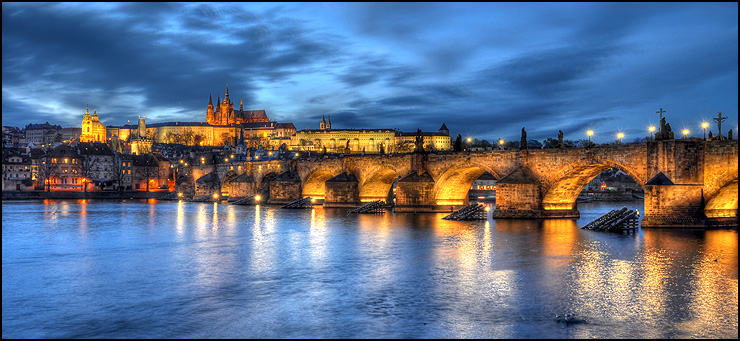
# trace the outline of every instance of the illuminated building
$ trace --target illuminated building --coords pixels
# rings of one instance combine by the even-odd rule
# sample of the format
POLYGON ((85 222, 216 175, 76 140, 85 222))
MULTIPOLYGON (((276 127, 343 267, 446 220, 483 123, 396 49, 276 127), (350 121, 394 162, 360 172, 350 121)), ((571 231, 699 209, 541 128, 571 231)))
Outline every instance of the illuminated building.
POLYGON ((221 102, 220 97, 217 100, 217 104, 214 108, 210 95, 207 110, 207 123, 211 125, 225 125, 260 122, 270 122, 264 110, 243 110, 243 99, 241 100, 239 110, 235 110, 233 107, 233 103, 229 98, 228 84, 227 84, 225 98, 221 102))
POLYGON ((89 111, 89 107, 88 107, 83 118, 82 125, 82 129, 80 137, 80 142, 106 142, 107 138, 107 134, 105 125, 100 122, 95 108, 94 113, 91 118, 89 111))
MULTIPOLYGON (((399 132, 393 129, 331 129, 331 121, 326 122, 323 116, 320 125, 320 129, 309 129, 297 131, 290 144, 292 150, 321 152, 325 151, 329 153, 344 153, 348 148, 350 153, 360 153, 377 154, 381 152, 390 153, 398 152, 402 153, 414 151, 417 132, 409 133, 399 132)), ((444 124, 438 132, 421 132, 422 142, 425 150, 450 150, 451 142, 447 128, 444 124)))

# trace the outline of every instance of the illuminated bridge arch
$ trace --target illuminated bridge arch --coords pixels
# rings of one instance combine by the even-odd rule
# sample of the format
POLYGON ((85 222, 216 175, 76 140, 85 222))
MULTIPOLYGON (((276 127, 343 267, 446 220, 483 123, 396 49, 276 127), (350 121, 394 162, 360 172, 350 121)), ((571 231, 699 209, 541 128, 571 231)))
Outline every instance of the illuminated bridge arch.
POLYGON ((388 197, 394 182, 401 176, 396 169, 378 167, 365 174, 359 188, 359 197, 361 202, 366 202, 379 200, 388 201, 388 197))
POLYGON ((238 177, 237 173, 233 171, 228 171, 223 177, 223 181, 222 183, 220 193, 221 191, 221 196, 229 196, 231 191, 231 188, 230 181, 238 177))
POLYGON ((639 185, 644 188, 646 180, 641 178, 639 175, 623 165, 613 161, 602 159, 591 158, 582 162, 578 162, 571 164, 566 167, 556 175, 544 186, 543 193, 542 205, 545 210, 568 210, 575 209, 576 203, 576 199, 586 185, 597 176, 608 169, 615 168, 624 172, 634 180, 639 185))
POLYGON ((302 197, 310 197, 318 199, 325 199, 325 182, 335 176, 339 175, 341 172, 334 170, 320 168, 310 173, 302 182, 302 197))
POLYGON ((437 205, 462 205, 468 203, 468 192, 473 184, 483 173, 488 172, 497 179, 501 178, 498 172, 486 165, 474 162, 466 161, 457 164, 445 170, 436 181, 434 193, 435 201, 437 205))
POLYGON ((719 180, 719 183, 723 184, 715 193, 711 193, 710 199, 706 203, 704 211, 707 218, 737 217, 738 205, 738 174, 736 170, 734 174, 730 173, 727 174, 719 180), (728 179, 728 177, 734 177, 734 179, 728 179))

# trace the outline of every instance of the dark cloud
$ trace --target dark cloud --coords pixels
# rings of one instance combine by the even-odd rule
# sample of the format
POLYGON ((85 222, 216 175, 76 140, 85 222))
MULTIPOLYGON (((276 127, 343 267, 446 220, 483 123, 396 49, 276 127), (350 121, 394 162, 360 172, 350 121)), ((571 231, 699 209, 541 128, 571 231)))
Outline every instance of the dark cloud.
POLYGON ((574 138, 589 129, 597 129, 602 137, 623 129, 630 140, 650 123, 659 107, 669 108, 669 121, 687 125, 699 120, 698 113, 729 112, 737 125, 737 4, 605 4, 393 3, 337 4, 329 11, 315 11, 316 4, 191 4, 167 3, 51 4, 3 3, 3 125, 22 125, 47 122, 78 127, 86 104, 97 107, 104 124, 121 125, 141 112, 156 121, 202 121, 210 92, 214 100, 223 96, 227 82, 234 103, 242 97, 246 109, 266 108, 271 117, 294 123, 300 129, 317 127, 322 115, 331 115, 333 127, 419 129, 434 131, 443 123, 456 133, 492 140, 500 137, 517 139, 523 125, 531 138, 542 139, 557 136, 557 129, 574 138))

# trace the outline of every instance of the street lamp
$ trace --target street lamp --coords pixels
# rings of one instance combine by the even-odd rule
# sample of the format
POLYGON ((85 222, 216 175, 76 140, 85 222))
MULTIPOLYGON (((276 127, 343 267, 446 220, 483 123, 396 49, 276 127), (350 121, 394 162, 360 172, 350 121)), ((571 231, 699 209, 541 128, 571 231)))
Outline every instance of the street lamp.
POLYGON ((622 143, 622 139, 624 136, 625 135, 621 132, 620 131, 617 135, 620 145, 622 143))
POLYGON ((500 147, 500 149, 504 149, 503 148, 505 142, 504 139, 499 139, 499 142, 498 140, 500 147))
POLYGON ((651 142, 653 139, 653 134, 655 130, 655 127, 654 126, 650 126, 649 129, 649 130, 651 134, 651 142))
POLYGON ((702 127, 704 131, 704 141, 706 141, 706 128, 710 125, 706 122, 703 122, 702 125, 702 127))
POLYGON ((686 139, 688 134, 689 134, 689 130, 688 129, 684 129, 683 131, 684 139, 686 139))
POLYGON ((587 131, 589 146, 591 145, 591 136, 593 135, 593 131, 591 130, 589 130, 587 131))

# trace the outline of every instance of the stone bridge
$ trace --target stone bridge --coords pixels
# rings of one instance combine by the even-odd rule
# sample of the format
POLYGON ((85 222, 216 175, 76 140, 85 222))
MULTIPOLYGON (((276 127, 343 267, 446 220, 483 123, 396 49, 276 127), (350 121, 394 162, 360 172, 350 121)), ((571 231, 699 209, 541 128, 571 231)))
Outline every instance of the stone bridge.
POLYGON ((607 169, 616 168, 626 173, 645 190, 645 208, 643 226, 704 226, 713 221, 719 224, 737 225, 738 140, 721 141, 667 140, 636 144, 600 146, 585 148, 523 150, 505 150, 435 154, 357 155, 335 158, 316 158, 284 161, 234 162, 191 168, 196 194, 215 193, 235 197, 259 194, 269 203, 282 204, 307 196, 323 200, 325 207, 355 207, 366 201, 395 199, 396 212, 429 212, 450 211, 468 203, 468 189, 481 174, 488 172, 498 179, 494 218, 570 218, 579 216, 576 199, 587 183, 607 169))

